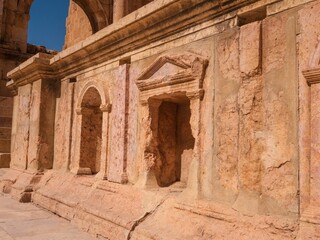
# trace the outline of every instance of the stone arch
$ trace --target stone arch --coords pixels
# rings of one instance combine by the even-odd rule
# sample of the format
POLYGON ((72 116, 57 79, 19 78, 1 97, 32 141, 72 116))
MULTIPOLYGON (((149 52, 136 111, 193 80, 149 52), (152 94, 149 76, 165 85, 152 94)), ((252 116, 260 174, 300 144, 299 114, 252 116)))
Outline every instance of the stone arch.
POLYGON ((83 98, 81 100, 81 133, 80 150, 80 154, 79 169, 85 169, 86 174, 95 174, 100 171, 101 159, 102 133, 102 112, 100 108, 102 101, 101 97, 98 91, 95 87, 89 87, 84 94, 83 98))
POLYGON ((99 0, 72 0, 81 7, 86 14, 90 22, 92 29, 93 33, 94 33, 102 29, 111 23, 109 14, 106 13, 104 8, 99 0))
MULTIPOLYGON (((93 32, 96 32, 107 26, 107 25, 111 23, 110 20, 110 14, 107 14, 100 1, 98 0, 73 0, 76 4, 80 6, 86 14, 91 24, 93 32)), ((20 1, 18 0, 17 5, 18 10, 23 12, 27 14, 29 14, 32 4, 35 0, 30 0, 20 1)), ((112 7, 112 4, 110 4, 110 7, 112 7)))
MULTIPOLYGON (((112 23, 112 0, 71 0, 81 8, 87 17, 92 29, 92 34, 102 29, 108 25, 112 23)), ((24 52, 26 52, 27 42, 27 38, 28 26, 30 10, 35 0, 16 0, 16 11, 21 15, 25 16, 18 18, 20 22, 14 24, 16 25, 18 24, 23 26, 25 38, 20 48, 24 52)), ((7 36, 8 39, 14 39, 14 36, 7 36)), ((21 35, 21 31, 19 31, 19 36, 21 35)), ((22 38, 17 36, 17 40, 18 39, 22 38)), ((10 9, 10 11, 14 11, 14 9, 10 9)), ((12 26, 7 26, 10 27, 12 26)), ((13 31, 16 32, 18 31, 13 31)), ((4 38, 6 37, 1 37, 4 38)))
POLYGON ((86 83, 82 89, 79 96, 77 104, 77 109, 81 110, 81 104, 85 95, 89 88, 95 88, 98 92, 101 98, 101 106, 99 107, 103 108, 107 107, 110 103, 109 95, 107 89, 107 88, 96 82, 92 81, 91 81, 87 83, 86 83))
POLYGON ((99 177, 106 178, 108 139, 109 113, 111 110, 111 106, 109 103, 109 95, 106 87, 99 83, 94 81, 90 81, 83 86, 80 92, 77 103, 76 108, 77 115, 79 116, 79 135, 77 146, 79 146, 77 153, 78 157, 76 174, 95 174, 99 172, 99 177))

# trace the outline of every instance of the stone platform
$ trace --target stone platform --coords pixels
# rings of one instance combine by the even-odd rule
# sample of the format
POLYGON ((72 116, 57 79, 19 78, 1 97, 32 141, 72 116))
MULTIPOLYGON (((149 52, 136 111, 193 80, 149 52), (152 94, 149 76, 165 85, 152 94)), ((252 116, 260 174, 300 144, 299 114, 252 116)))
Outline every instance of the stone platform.
MULTIPOLYGON (((187 192, 179 185, 174 185, 166 188, 142 189, 130 184, 125 185, 113 183, 90 176, 79 176, 68 173, 49 171, 44 173, 39 181, 32 183, 33 176, 26 172, 21 172, 11 169, 2 170, 0 177, 0 182, 6 191, 17 198, 19 190, 29 189, 31 194, 31 200, 36 204, 68 220, 74 225, 94 235, 113 240, 130 239, 140 240, 149 239, 228 239, 272 239, 277 240, 296 239, 299 235, 299 221, 294 218, 275 216, 263 216, 259 215, 247 216, 242 214, 235 210, 207 200, 190 198, 187 192)), ((305 234, 303 239, 313 239, 314 233, 308 238, 305 234)))
POLYGON ((67 221, 45 210, 39 208, 30 203, 19 203, 11 198, 7 195, 0 193, 0 240, 44 240, 42 239, 50 240, 68 240, 73 239, 90 240, 97 239, 87 233, 81 231, 72 225, 67 221))

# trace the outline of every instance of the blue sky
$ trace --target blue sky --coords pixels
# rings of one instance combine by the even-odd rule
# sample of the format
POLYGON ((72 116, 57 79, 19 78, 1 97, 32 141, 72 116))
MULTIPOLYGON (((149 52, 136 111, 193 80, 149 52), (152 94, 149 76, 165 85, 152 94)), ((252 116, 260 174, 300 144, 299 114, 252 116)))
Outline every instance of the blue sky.
POLYGON ((65 28, 66 19, 68 12, 69 0, 34 0, 30 12, 30 16, 28 34, 28 43, 30 43, 47 47, 49 49, 56 50, 60 50, 63 48, 65 33, 66 29, 65 28))

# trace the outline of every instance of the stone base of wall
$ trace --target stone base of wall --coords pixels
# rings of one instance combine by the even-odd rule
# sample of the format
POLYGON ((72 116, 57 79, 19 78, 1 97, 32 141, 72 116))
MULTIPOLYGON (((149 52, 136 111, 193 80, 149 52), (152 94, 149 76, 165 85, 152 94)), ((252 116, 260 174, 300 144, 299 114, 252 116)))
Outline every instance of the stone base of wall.
POLYGON ((31 198, 32 194, 34 191, 35 184, 39 183, 40 180, 42 175, 36 174, 38 173, 33 173, 26 171, 19 170, 13 169, 5 169, 4 172, 0 178, 0 189, 2 192, 10 194, 14 199, 16 199, 21 202, 31 202, 31 198))
POLYGON ((209 201, 189 198, 179 185, 158 189, 143 190, 131 185, 122 185, 100 180, 92 176, 77 176, 68 173, 49 171, 44 174, 39 182, 40 176, 17 170, 7 169, 5 174, 0 177, 0 188, 4 190, 20 200, 29 196, 34 203, 67 219, 80 228, 96 236, 100 236, 110 239, 133 239, 137 240, 150 239, 257 239, 296 239, 302 234, 301 239, 313 239, 305 238, 306 234, 301 231, 310 232, 310 226, 313 232, 317 231, 315 227, 305 222, 301 222, 299 231, 299 220, 281 217, 257 216, 244 216, 237 211, 209 201), (301 226, 305 226, 304 231, 301 226))

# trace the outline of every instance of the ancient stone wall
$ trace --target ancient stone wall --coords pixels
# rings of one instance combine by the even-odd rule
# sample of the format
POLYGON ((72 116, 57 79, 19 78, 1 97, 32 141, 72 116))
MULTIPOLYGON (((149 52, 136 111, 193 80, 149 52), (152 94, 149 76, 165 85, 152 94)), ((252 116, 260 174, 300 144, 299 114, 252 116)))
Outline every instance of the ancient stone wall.
MULTIPOLYGON (((36 203, 66 218, 87 231, 111 239, 314 239, 320 238, 319 202, 318 103, 319 93, 317 85, 320 81, 320 51, 318 21, 320 1, 226 1, 222 4, 215 1, 201 1, 173 0, 168 3, 155 1, 90 37, 54 56, 38 54, 10 73, 10 87, 19 89, 14 100, 13 144, 11 168, 0 185, 15 196, 29 196, 36 203)), ((68 21, 78 21, 76 7, 68 21)), ((77 33, 70 25, 70 32, 77 33)))

